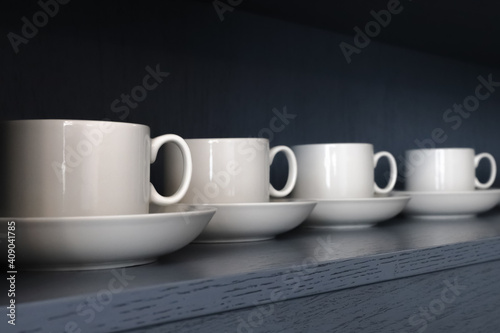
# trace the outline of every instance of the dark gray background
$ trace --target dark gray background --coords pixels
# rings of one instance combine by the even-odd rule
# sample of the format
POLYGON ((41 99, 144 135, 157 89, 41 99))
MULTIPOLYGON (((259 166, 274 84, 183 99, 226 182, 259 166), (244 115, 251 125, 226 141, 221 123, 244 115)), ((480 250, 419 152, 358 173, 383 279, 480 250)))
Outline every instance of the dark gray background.
MULTIPOLYGON (((274 116, 273 107, 298 116, 283 130, 275 135, 270 145, 329 142, 371 142, 377 150, 388 150, 397 157, 407 149, 417 147, 415 141, 429 138, 433 129, 441 127, 449 138, 440 146, 474 147, 477 151, 488 151, 500 159, 498 122, 500 91, 494 93, 455 131, 443 119, 444 111, 473 93, 481 75, 500 82, 500 71, 495 66, 498 26, 491 26, 492 9, 475 3, 469 14, 466 7, 443 1, 434 8, 407 1, 401 3, 404 10, 364 49, 347 64, 339 48, 339 42, 353 43, 352 27, 365 25, 370 19, 370 11, 384 9, 388 1, 292 2, 245 0, 231 12, 226 12, 222 23, 210 1, 111 1, 101 2, 75 0, 60 6, 58 14, 15 54, 6 36, 9 32, 20 33, 23 15, 30 19, 40 8, 36 1, 10 1, 3 5, 0 22, 0 119, 54 118, 123 120, 111 108, 111 102, 142 82, 146 66, 159 67, 171 74, 137 106, 123 121, 150 125, 153 137, 165 133, 176 133, 186 138, 205 137, 239 137, 258 136, 274 116)), ((286 176, 286 164, 280 158, 271 172, 275 185, 283 184, 286 176)), ((161 163, 153 168, 152 179, 161 188, 161 163)), ((384 164, 377 170, 378 180, 383 181, 384 164)), ((480 177, 484 180, 487 167, 481 166, 480 177)))

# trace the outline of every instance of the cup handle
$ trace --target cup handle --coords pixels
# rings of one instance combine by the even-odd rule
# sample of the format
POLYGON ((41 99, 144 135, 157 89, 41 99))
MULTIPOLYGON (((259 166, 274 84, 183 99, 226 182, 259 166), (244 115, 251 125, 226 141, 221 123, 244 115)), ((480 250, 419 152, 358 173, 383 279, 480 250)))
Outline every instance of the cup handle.
POLYGON ((384 151, 380 152, 379 152, 374 155, 374 166, 376 167, 379 159, 383 157, 387 158, 390 164, 390 177, 388 183, 386 187, 382 189, 375 183, 374 186, 375 193, 381 194, 385 194, 390 192, 394 187, 397 179, 397 165, 395 159, 391 153, 384 151))
POLYGON ((287 159, 289 167, 288 176, 287 181, 283 189, 277 191, 270 183, 270 195, 274 197, 284 197, 291 193, 296 183, 297 175, 297 163, 296 158, 293 152, 289 147, 285 146, 277 146, 270 149, 270 165, 274 159, 275 155, 280 152, 284 153, 287 159))
POLYGON ((175 203, 181 200, 187 192, 192 176, 192 162, 190 150, 186 142, 179 136, 172 134, 165 134, 151 140, 151 159, 150 163, 153 163, 156 159, 160 147, 167 142, 171 142, 178 146, 182 154, 184 169, 181 183, 177 191, 172 195, 167 197, 159 194, 154 187, 153 184, 150 184, 151 191, 150 192, 150 201, 158 205, 166 205, 175 203))
POLYGON ((489 180, 485 183, 481 183, 476 177, 475 180, 475 187, 479 189, 486 189, 492 186, 494 182, 496 177, 497 169, 496 163, 494 158, 491 154, 487 153, 483 153, 476 155, 474 159, 475 167, 477 168, 481 159, 485 158, 489 160, 491 166, 491 170, 489 180))

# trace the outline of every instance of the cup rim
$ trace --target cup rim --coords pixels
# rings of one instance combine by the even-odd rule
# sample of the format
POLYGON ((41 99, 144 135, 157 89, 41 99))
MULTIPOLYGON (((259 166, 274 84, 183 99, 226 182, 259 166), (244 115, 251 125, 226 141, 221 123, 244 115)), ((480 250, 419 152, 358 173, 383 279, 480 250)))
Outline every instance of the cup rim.
POLYGON ((243 137, 235 138, 237 137, 233 137, 231 138, 185 138, 184 140, 187 142, 203 142, 216 143, 220 142, 229 143, 233 141, 235 142, 238 141, 246 141, 250 140, 261 141, 269 142, 269 139, 265 138, 261 138, 249 137, 247 138, 243 137))
POLYGON ((106 120, 96 120, 74 119, 63 119, 50 118, 46 119, 22 119, 6 120, 0 121, 0 124, 22 123, 35 122, 55 122, 53 123, 61 122, 59 123, 71 122, 83 124, 84 123, 91 123, 95 124, 104 123, 109 123, 114 125, 132 127, 145 127, 149 129, 149 125, 134 123, 130 123, 118 121, 106 120))
POLYGON ((334 146, 369 146, 373 147, 373 143, 359 142, 340 142, 338 143, 321 143, 305 144, 293 145, 292 148, 304 147, 323 146, 321 147, 334 146))
POLYGON ((442 148, 427 148, 415 149, 411 149, 405 150, 405 153, 412 152, 420 151, 427 152, 449 151, 475 151, 474 148, 466 147, 444 147, 442 148))

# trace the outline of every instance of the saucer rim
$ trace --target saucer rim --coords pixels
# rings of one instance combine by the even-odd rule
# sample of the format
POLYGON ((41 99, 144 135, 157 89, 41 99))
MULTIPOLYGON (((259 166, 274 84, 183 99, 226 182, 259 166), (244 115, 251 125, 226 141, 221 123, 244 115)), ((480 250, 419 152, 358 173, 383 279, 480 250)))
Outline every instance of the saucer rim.
POLYGON ((304 223, 316 206, 317 202, 313 201, 285 201, 283 202, 274 202, 239 204, 222 204, 218 206, 214 205, 218 209, 214 216, 209 222, 205 228, 193 242, 196 243, 230 243, 253 242, 273 239, 278 235, 294 229, 304 223), (244 217, 234 222, 230 223, 231 227, 223 232, 219 231, 220 227, 227 224, 228 218, 233 214, 240 214, 244 214, 244 217), (268 216, 257 224, 251 223, 250 219, 255 214, 268 216), (242 229, 246 229, 248 225, 253 229, 249 232, 243 232, 242 229), (290 207, 281 214, 280 213, 284 207, 290 207), (283 219, 283 214, 288 217, 283 219), (302 214, 304 216, 299 219, 302 214), (230 231, 230 235, 226 233, 230 231))
POLYGON ((411 199, 411 196, 407 195, 401 195, 397 194, 395 195, 383 196, 379 197, 361 198, 349 198, 327 199, 311 199, 318 203, 337 202, 341 203, 354 202, 365 203, 363 202, 390 201, 394 201, 411 199))
POLYGON ((471 195, 482 194, 480 195, 487 194, 500 194, 500 188, 491 188, 487 189, 477 189, 470 191, 394 191, 393 193, 399 195, 397 196, 403 195, 410 196, 420 196, 424 195, 429 196, 433 196, 456 195, 471 195))
POLYGON ((262 206, 268 206, 291 205, 302 205, 315 204, 318 202, 315 200, 303 200, 299 199, 297 200, 275 201, 264 202, 260 202, 234 203, 209 203, 196 205, 196 206, 205 207, 223 208, 224 207, 230 208, 237 207, 244 207, 246 208, 262 206))
POLYGON ((411 200, 411 196, 392 195, 387 197, 365 198, 358 198, 362 200, 336 200, 318 201, 317 205, 303 225, 304 227, 317 228, 327 228, 343 226, 373 226, 393 218, 402 212, 411 200), (368 217, 364 212, 364 209, 358 209, 364 205, 369 205, 372 209, 368 217), (349 217, 344 213, 347 208, 349 217), (343 210, 339 213, 339 211, 331 212, 339 209, 343 210))
POLYGON ((214 207, 199 205, 179 204, 179 206, 186 207, 190 206, 194 208, 193 210, 181 212, 180 211, 172 212, 151 213, 141 214, 106 215, 87 216, 45 217, 0 217, 0 220, 5 220, 14 221, 17 223, 46 223, 75 222, 86 222, 95 223, 104 221, 109 222, 116 220, 121 221, 128 221, 138 219, 150 219, 166 217, 181 217, 186 215, 200 215, 214 213, 218 210, 214 207))

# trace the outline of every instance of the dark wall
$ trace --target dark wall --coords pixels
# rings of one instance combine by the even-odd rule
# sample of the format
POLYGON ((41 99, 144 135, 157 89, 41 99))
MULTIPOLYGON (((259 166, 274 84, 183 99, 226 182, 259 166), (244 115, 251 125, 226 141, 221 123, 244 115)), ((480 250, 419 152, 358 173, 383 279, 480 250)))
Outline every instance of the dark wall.
MULTIPOLYGON (((7 37, 10 31, 21 36, 24 15, 30 20, 41 7, 34 1, 7 4, 0 16, 0 83, 0 119, 48 118, 103 119, 148 124, 154 136, 166 133, 176 133, 186 138, 203 137, 221 137, 272 136, 271 145, 328 142, 372 142, 377 150, 388 150, 398 157, 406 149, 417 147, 416 140, 428 142, 434 129, 441 128, 447 140, 437 146, 473 147, 478 151, 489 151, 500 160, 499 127, 500 90, 492 92, 466 119, 460 116, 460 126, 455 129, 450 125, 458 125, 459 118, 446 122, 443 118, 445 111, 474 93, 479 83, 477 77, 492 75, 493 81, 500 81, 500 70, 380 43, 373 41, 347 63, 338 45, 343 41, 353 44, 350 36, 248 13, 236 7, 221 22, 211 3, 187 1, 108 1, 104 2, 72 1, 60 7, 58 13, 25 44, 20 44, 17 55, 7 37), (140 102, 126 111, 120 97, 142 83, 148 66, 170 73, 140 102), (272 133, 267 129, 278 111, 282 113, 285 108, 290 117, 282 130, 272 133)), ((273 169, 273 182, 283 184, 285 175, 273 169)), ((153 173, 154 183, 161 178, 159 166, 155 166, 153 173)), ((378 169, 379 179, 383 170, 378 169)))

